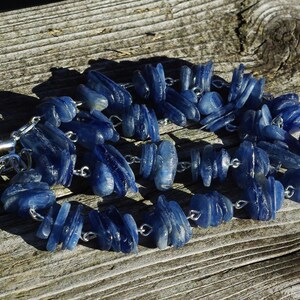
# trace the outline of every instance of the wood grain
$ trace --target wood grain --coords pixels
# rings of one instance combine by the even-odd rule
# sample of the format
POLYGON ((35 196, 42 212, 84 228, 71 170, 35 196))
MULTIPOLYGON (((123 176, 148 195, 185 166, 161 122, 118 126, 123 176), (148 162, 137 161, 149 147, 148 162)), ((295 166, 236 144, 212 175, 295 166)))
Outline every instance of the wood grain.
MULTIPOLYGON (((299 19, 300 5, 298 0, 215 0, 211 1, 197 0, 140 1, 136 0, 96 1, 89 0, 75 1, 68 0, 47 5, 0 13, 0 112, 4 118, 0 123, 0 138, 34 115, 34 108, 40 97, 62 94, 74 95, 74 89, 78 83, 84 80, 83 72, 90 68, 98 69, 119 82, 130 80, 131 72, 145 63, 162 61, 169 75, 178 76, 178 67, 186 62, 199 63, 212 59, 215 63, 215 72, 230 80, 232 70, 240 62, 245 63, 248 70, 259 76, 267 76, 267 91, 276 94, 292 91, 300 93, 299 52, 300 26, 299 19)), ((300 205, 287 200, 274 222, 260 222, 236 218, 230 223, 206 230, 194 228, 194 237, 184 248, 161 251, 150 247, 146 240, 139 245, 139 255, 125 255, 97 250, 92 242, 88 244, 81 243, 74 252, 58 251, 51 253, 44 251, 44 243, 33 236, 38 224, 6 214, 0 209, 0 299, 235 299, 300 299, 300 237, 300 205)), ((98 201, 103 208, 114 203, 122 213, 131 212, 140 223, 142 214, 150 209, 159 194, 151 182, 143 180, 137 176, 139 191, 136 195, 130 194, 122 200, 111 197, 104 199, 92 195, 87 182, 76 180, 71 189, 54 188, 61 201, 77 201, 84 204, 86 210, 97 207, 98 201)), ((201 131, 194 125, 185 129, 169 124, 160 128, 163 138, 173 140, 176 144, 181 158, 185 158, 190 148, 211 143, 222 145, 230 150, 238 144, 236 137, 227 133, 217 135, 201 131)), ((177 177, 174 189, 166 193, 167 197, 177 200, 186 211, 191 194, 208 191, 199 184, 191 184, 189 172, 177 177)), ((236 201, 239 197, 239 192, 228 178, 226 185, 214 184, 213 187, 236 201)), ((140 142, 127 139, 118 145, 123 154, 129 153, 140 154, 140 142)), ((1 182, 0 189, 7 184, 1 182)), ((138 166, 132 167, 137 172, 138 166)))

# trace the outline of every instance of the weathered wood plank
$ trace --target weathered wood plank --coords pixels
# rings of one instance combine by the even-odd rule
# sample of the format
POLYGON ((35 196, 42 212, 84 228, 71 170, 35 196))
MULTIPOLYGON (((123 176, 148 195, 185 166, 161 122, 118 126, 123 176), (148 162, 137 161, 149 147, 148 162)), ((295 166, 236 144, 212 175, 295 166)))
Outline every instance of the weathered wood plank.
MULTIPOLYGON (((1 13, 0 30, 0 110, 5 120, 0 122, 2 136, 32 115, 38 99, 23 96, 43 96, 63 93, 72 94, 75 86, 83 79, 82 72, 91 67, 102 71, 120 82, 130 80, 130 72, 148 61, 163 61, 168 73, 177 76, 178 67, 186 61, 199 62, 214 59, 216 72, 230 79, 232 69, 240 62, 245 63, 249 71, 253 71, 257 76, 267 76, 267 90, 276 94, 288 91, 300 92, 299 80, 300 76, 299 44, 300 26, 299 18, 300 6, 298 0, 239 0, 199 0, 139 1, 135 0, 97 1, 88 0, 68 1, 1 13), (63 66, 64 70, 52 70, 63 66)), ((86 245, 82 243, 74 252, 58 251, 51 253, 43 251, 44 243, 33 236, 38 224, 8 215, 0 208, 0 299, 27 299, 31 298, 48 299, 186 299, 300 299, 299 267, 300 231, 300 206, 290 201, 286 201, 275 222, 258 222, 236 218, 230 223, 206 230, 194 228, 194 238, 181 250, 168 249, 163 252, 144 244, 139 247, 139 255, 123 255, 94 249, 93 243, 86 245)), ((148 210, 159 194, 151 183, 137 177, 140 193, 121 199, 111 197, 104 199, 91 195, 87 183, 80 182, 69 190, 56 187, 56 192, 62 201, 79 201, 89 207, 96 207, 99 200, 103 208, 113 202, 122 212, 131 212, 140 223, 142 213, 148 210)), ((160 128, 164 138, 175 141, 180 155, 184 158, 189 148, 216 142, 229 148, 236 146, 236 139, 230 134, 220 136, 200 131, 198 127, 182 128, 169 124, 160 128)), ((174 189, 166 193, 169 198, 177 200, 186 210, 191 193, 207 191, 199 184, 190 184, 190 175, 183 174, 177 178, 174 189)), ((217 184, 213 186, 236 201, 240 195, 229 180, 225 186, 217 184)), ((129 140, 118 145, 123 153, 139 153, 140 142, 129 140)), ((138 172, 138 166, 133 166, 134 170, 138 172)))

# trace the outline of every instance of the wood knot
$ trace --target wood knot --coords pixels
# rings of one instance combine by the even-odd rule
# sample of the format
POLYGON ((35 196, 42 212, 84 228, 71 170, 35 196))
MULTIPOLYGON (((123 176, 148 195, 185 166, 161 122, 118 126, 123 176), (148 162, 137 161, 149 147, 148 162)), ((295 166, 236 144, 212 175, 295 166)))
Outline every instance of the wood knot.
POLYGON ((295 19, 286 17, 281 19, 277 18, 269 21, 265 26, 261 40, 261 44, 257 51, 258 58, 264 62, 266 69, 271 69, 279 71, 280 69, 284 70, 293 66, 299 63, 299 54, 300 26, 300 20, 295 19))

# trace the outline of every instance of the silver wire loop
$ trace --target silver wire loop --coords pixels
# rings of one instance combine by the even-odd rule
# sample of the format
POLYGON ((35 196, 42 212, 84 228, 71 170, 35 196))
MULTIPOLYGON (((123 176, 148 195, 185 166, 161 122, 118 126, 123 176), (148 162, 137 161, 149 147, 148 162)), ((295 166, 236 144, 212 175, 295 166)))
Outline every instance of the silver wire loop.
POLYGON ((182 162, 179 162, 177 166, 177 170, 175 170, 179 173, 181 173, 190 168, 191 168, 191 163, 186 161, 182 162))
POLYGON ((65 136, 71 140, 69 141, 73 141, 71 142, 76 143, 78 141, 78 137, 76 133, 72 131, 69 131, 65 133, 65 136))
POLYGON ((30 208, 29 211, 29 213, 32 219, 34 219, 36 221, 42 222, 44 220, 44 216, 43 216, 37 212, 36 212, 34 208, 30 208))
POLYGON ((82 232, 80 238, 82 241, 87 242, 88 242, 96 238, 97 236, 98 235, 94 232, 88 231, 90 232, 82 232))
POLYGON ((165 80, 166 85, 169 86, 173 86, 177 81, 178 83, 179 79, 174 79, 170 77, 166 77, 165 80))
POLYGON ((148 224, 145 223, 143 224, 139 227, 138 231, 141 235, 146 237, 150 235, 153 231, 153 227, 148 224))
POLYGON ((169 119, 167 118, 162 119, 158 120, 158 124, 164 126, 168 124, 169 124, 169 119))
POLYGON ((195 87, 191 89, 193 90, 192 91, 196 94, 197 98, 200 98, 202 96, 203 92, 199 87, 195 87))
POLYGON ((237 158, 235 158, 231 160, 229 165, 233 167, 233 168, 237 168, 241 165, 241 161, 237 158))
POLYGON ((33 116, 30 121, 26 124, 17 130, 11 133, 11 138, 12 138, 16 141, 18 141, 21 137, 23 135, 27 133, 33 128, 34 128, 41 119, 41 117, 39 116, 33 116))
POLYGON ((289 198, 293 197, 293 196, 295 192, 295 188, 291 185, 287 186, 284 192, 285 197, 289 198))
POLYGON ((241 209, 245 207, 248 203, 248 201, 244 200, 238 200, 237 202, 233 204, 233 207, 236 209, 241 209))
POLYGON ((73 172, 74 175, 79 176, 85 178, 87 178, 91 176, 91 172, 89 167, 88 166, 84 166, 80 169, 75 169, 73 172))
POLYGON ((201 216, 201 212, 196 210, 190 210, 188 214, 187 219, 189 219, 193 221, 197 221, 200 217, 201 216))
POLYGON ((278 128, 283 128, 283 122, 284 124, 283 119, 280 115, 276 116, 271 122, 271 124, 280 127, 278 128))
POLYGON ((128 83, 120 83, 119 85, 126 89, 134 87, 134 84, 130 82, 126 82, 128 83))
POLYGON ((119 116, 115 115, 111 115, 109 118, 109 119, 113 124, 114 127, 116 127, 122 124, 122 120, 119 116))
POLYGON ((124 157, 129 165, 135 163, 139 163, 141 162, 141 158, 137 157, 139 156, 135 156, 128 154, 124 156, 124 157))

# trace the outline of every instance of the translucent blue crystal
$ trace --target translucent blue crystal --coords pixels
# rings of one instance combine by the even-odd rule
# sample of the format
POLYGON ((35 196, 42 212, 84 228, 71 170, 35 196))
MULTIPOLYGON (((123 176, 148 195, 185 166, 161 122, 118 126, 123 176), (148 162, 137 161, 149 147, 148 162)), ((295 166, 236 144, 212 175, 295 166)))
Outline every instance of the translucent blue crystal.
POLYGON ((34 182, 40 182, 42 178, 41 174, 39 174, 36 170, 32 169, 29 170, 23 171, 22 171, 18 173, 10 180, 9 185, 16 184, 34 182))
POLYGON ((256 83, 256 79, 252 78, 250 78, 247 83, 246 87, 245 88, 238 97, 235 101, 236 103, 236 108, 240 109, 241 108, 243 107, 248 99, 254 88, 256 83))
POLYGON ((124 109, 132 103, 132 99, 130 93, 124 88, 120 85, 116 83, 101 73, 96 71, 89 71, 87 75, 88 80, 87 82, 87 86, 92 89, 99 93, 103 96, 108 100, 109 106, 110 111, 117 113, 122 113, 124 109))
POLYGON ((74 250, 74 249, 78 243, 79 239, 80 238, 83 225, 83 217, 81 213, 82 211, 83 206, 80 204, 78 204, 75 211, 70 212, 64 226, 61 237, 62 247, 62 249, 74 250))
POLYGON ((147 179, 153 177, 155 169, 157 148, 156 144, 152 143, 147 143, 142 145, 142 152, 140 166, 140 170, 139 172, 142 177, 147 179))
POLYGON ((202 157, 200 167, 200 171, 201 177, 203 181, 203 185, 207 187, 209 187, 211 183, 213 176, 213 162, 214 158, 213 157, 214 153, 212 145, 206 145, 204 148, 202 155, 202 157))
POLYGON ((96 110, 101 111, 108 107, 108 101, 105 97, 105 96, 82 84, 80 84, 77 89, 78 97, 79 100, 83 102, 83 105, 87 107, 90 111, 96 110))
POLYGON ((160 143, 160 144, 157 150, 157 154, 154 179, 157 190, 166 190, 171 188, 173 184, 177 168, 178 160, 176 149, 173 143, 169 141, 165 140, 160 143))
POLYGON ((54 203, 53 206, 50 207, 48 212, 41 223, 36 234, 36 236, 40 238, 41 239, 47 239, 49 236, 51 232, 54 222, 55 219, 58 213, 60 207, 61 206, 56 203, 54 203))
POLYGON ((107 165, 99 161, 96 161, 96 163, 92 164, 92 176, 91 174, 92 187, 94 194, 102 197, 107 196, 113 193, 114 189, 114 178, 110 170, 107 165))
POLYGON ((136 70, 133 74, 132 80, 135 90, 140 97, 146 99, 149 97, 150 93, 150 89, 144 77, 141 72, 142 71, 136 70))
POLYGON ((132 252, 137 254, 138 253, 138 249, 137 248, 139 240, 138 231, 137 225, 134 219, 131 214, 125 214, 123 217, 124 226, 126 227, 129 233, 132 238, 133 243, 132 246, 132 252))
POLYGON ((192 149, 191 152, 191 166, 192 178, 193 182, 196 182, 198 180, 199 174, 199 168, 201 161, 200 151, 197 149, 192 149))
POLYGON ((300 156, 282 147, 277 144, 264 141, 260 141, 258 144, 258 147, 261 148, 268 153, 268 155, 271 161, 275 161, 281 163, 283 167, 288 168, 286 169, 295 168, 300 168, 300 156))
POLYGON ((198 103, 198 108, 200 113, 206 115, 208 115, 220 109, 223 105, 223 100, 221 96, 216 92, 208 92, 203 94, 198 103))
POLYGON ((286 108, 291 106, 298 105, 299 103, 299 97, 297 94, 293 93, 288 93, 290 94, 285 94, 275 98, 270 101, 267 102, 273 117, 277 116, 282 110, 286 108))
POLYGON ((185 91, 189 90, 192 84, 193 74, 191 68, 189 68, 189 67, 185 65, 181 67, 180 71, 180 75, 181 91, 185 91))
POLYGON ((150 90, 150 94, 149 98, 151 98, 155 104, 159 104, 161 102, 165 100, 165 87, 166 87, 164 74, 161 66, 157 68, 149 64, 147 64, 144 69, 144 77, 148 84, 150 90))
MULTIPOLYGON (((73 100, 73 99, 67 96, 63 96, 59 97, 52 97, 43 99, 41 104, 40 104, 38 108, 40 111, 44 111, 54 106, 55 108, 56 113, 58 116, 61 122, 69 122, 76 116, 77 110, 76 104, 73 100)), ((53 124, 53 119, 54 118, 50 117, 49 121, 53 124)))
POLYGON ((206 129, 207 129, 212 132, 217 132, 215 131, 219 130, 227 125, 232 123, 235 119, 235 115, 232 113, 228 113, 228 114, 223 116, 218 119, 215 120, 211 122, 206 125, 206 129))
POLYGON ((245 107, 249 109, 257 109, 261 106, 263 94, 264 87, 265 83, 265 79, 264 78, 260 78, 256 83, 251 93, 248 98, 247 103, 246 101, 245 107))
POLYGON ((247 188, 249 181, 254 178, 255 174, 261 173, 265 175, 269 172, 270 164, 268 156, 266 152, 256 147, 249 141, 244 141, 239 147, 235 153, 234 158, 237 158, 241 163, 238 168, 234 168, 232 171, 237 185, 241 188, 247 188))
POLYGON ((132 105, 125 109, 123 114, 122 117, 122 131, 125 137, 133 137, 135 133, 135 123, 134 110, 132 105))
POLYGON ((200 120, 200 116, 199 112, 197 108, 194 104, 183 97, 178 92, 173 89, 169 87, 166 90, 166 101, 170 103, 171 104, 185 115, 186 119, 195 121, 199 121, 200 120))
POLYGON ((110 250, 112 245, 112 235, 108 232, 106 227, 106 223, 103 223, 98 212, 95 210, 93 210, 89 212, 89 220, 91 227, 92 231, 96 233, 97 235, 97 239, 98 245, 100 250, 110 250))
POLYGON ((47 242, 47 247, 46 245, 47 250, 52 252, 54 251, 61 240, 63 229, 64 226, 70 210, 71 205, 67 202, 66 202, 64 203, 63 203, 57 215, 47 242))
POLYGON ((57 127, 59 127, 61 124, 61 120, 57 112, 54 104, 49 103, 45 103, 42 105, 37 106, 37 112, 41 115, 42 115, 45 120, 50 123, 57 127))
POLYGON ((290 185, 293 195, 289 198, 297 202, 300 202, 300 168, 296 169, 291 169, 287 170, 283 177, 282 182, 283 185, 286 190, 290 185))
POLYGON ((195 104, 199 103, 198 102, 198 96, 196 92, 198 91, 194 89, 190 89, 192 90, 187 90, 179 92, 181 93, 179 94, 187 100, 195 104))
POLYGON ((42 211, 46 209, 52 205, 56 201, 55 194, 50 189, 48 184, 44 182, 25 182, 23 183, 15 183, 8 186, 3 192, 1 196, 1 201, 3 204, 5 210, 9 212, 15 213, 23 217, 29 216, 29 210, 33 209, 37 211, 42 211))
POLYGON ((169 119, 170 121, 179 126, 185 126, 187 121, 186 118, 186 116, 178 109, 170 103, 168 102, 164 102, 162 105, 162 110, 165 118, 169 119))
POLYGON ((148 129, 149 131, 149 135, 153 143, 154 142, 158 142, 160 141, 160 137, 159 130, 158 121, 155 113, 153 109, 149 109, 149 125, 148 129))
POLYGON ((154 212, 148 216, 148 224, 152 227, 153 231, 152 236, 157 247, 164 250, 167 246, 173 246, 176 248, 180 248, 191 238, 192 234, 191 228, 187 219, 179 205, 173 201, 168 202, 164 196, 159 196, 158 200, 156 204, 154 212))
POLYGON ((230 88, 229 96, 228 97, 228 101, 235 101, 240 93, 241 91, 243 81, 243 77, 245 66, 242 64, 240 64, 238 68, 235 68, 233 73, 232 80, 230 88))
POLYGON ((217 169, 218 171, 217 176, 221 182, 225 180, 226 179, 229 167, 231 164, 231 159, 229 154, 226 150, 222 148, 220 152, 217 154, 216 159, 217 169))
POLYGON ((139 139, 144 140, 146 140, 148 136, 148 128, 149 124, 148 117, 148 113, 149 113, 145 105, 134 104, 133 111, 134 111, 135 125, 135 133, 139 139))
POLYGON ((283 201, 284 195, 282 185, 273 178, 271 176, 268 178, 261 174, 259 174, 249 181, 248 187, 244 190, 244 194, 243 199, 249 202, 245 207, 246 211, 252 219, 267 221, 270 220, 275 219, 276 212, 281 206, 283 201))
POLYGON ((212 203, 210 200, 210 198, 205 195, 201 194, 196 194, 192 196, 190 203, 190 210, 194 210, 200 213, 200 217, 194 222, 200 227, 205 228, 209 227, 211 223, 212 211, 212 203))
POLYGON ((216 226, 220 225, 223 221, 227 222, 231 220, 233 216, 233 206, 231 201, 225 196, 215 191, 207 194, 196 194, 192 196, 190 203, 190 210, 196 214, 199 214, 199 218, 194 221, 200 227, 206 228, 210 226, 216 226))

